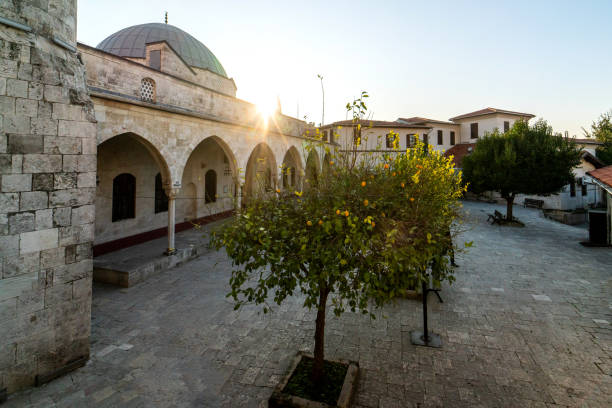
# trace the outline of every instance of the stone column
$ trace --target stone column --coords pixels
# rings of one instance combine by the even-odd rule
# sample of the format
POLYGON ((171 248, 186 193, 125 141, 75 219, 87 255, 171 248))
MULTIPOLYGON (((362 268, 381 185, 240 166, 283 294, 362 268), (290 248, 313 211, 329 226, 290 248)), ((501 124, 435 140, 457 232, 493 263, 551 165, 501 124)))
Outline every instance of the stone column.
POLYGON ((168 241, 168 245, 167 250, 163 253, 169 256, 176 253, 175 242, 175 224, 176 202, 176 197, 180 189, 168 187, 165 187, 166 194, 168 198, 168 227, 167 231, 168 241))

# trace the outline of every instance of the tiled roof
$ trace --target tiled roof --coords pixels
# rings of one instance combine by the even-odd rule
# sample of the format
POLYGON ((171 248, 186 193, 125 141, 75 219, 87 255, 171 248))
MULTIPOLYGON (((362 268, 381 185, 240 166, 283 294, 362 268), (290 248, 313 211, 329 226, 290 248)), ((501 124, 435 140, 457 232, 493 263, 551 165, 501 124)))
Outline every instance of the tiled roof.
POLYGON ((498 113, 512 115, 527 117, 531 118, 535 117, 535 115, 528 113, 517 112, 488 107, 488 108, 483 109, 469 113, 464 114, 448 119, 451 121, 467 118, 480 116, 498 113))
POLYGON ((397 121, 406 122, 404 123, 413 124, 423 124, 432 123, 437 124, 458 125, 456 124, 451 122, 432 119, 420 117, 413 117, 409 118, 398 118, 397 121))
POLYGON ((428 129, 432 127, 419 124, 409 124, 392 121, 368 120, 362 120, 355 122, 352 120, 345 120, 336 122, 323 126, 323 128, 333 126, 347 126, 345 127, 353 126, 360 123, 363 128, 371 127, 376 128, 424 128, 428 129))
POLYGON ((601 160, 587 151, 583 151, 581 158, 591 164, 597 169, 604 167, 605 165, 601 160))
POLYGON ((607 186, 612 189, 612 165, 607 166, 603 167, 586 173, 596 179, 607 186))
POLYGON ((455 164, 455 168, 462 168, 462 162, 463 158, 472 152, 476 143, 464 143, 455 145, 446 151, 444 154, 445 157, 453 156, 453 160, 455 164))

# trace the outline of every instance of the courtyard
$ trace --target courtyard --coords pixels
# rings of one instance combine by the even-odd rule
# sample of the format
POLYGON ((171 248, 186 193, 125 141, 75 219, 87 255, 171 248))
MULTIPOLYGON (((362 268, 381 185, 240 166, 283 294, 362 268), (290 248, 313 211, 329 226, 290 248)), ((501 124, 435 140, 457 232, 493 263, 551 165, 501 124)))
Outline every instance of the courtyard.
MULTIPOLYGON (((409 332, 422 326, 421 302, 404 298, 378 312, 377 320, 349 313, 337 318, 330 313, 326 335, 326 357, 358 360, 361 369, 355 407, 609 407, 612 403, 612 250, 604 248, 585 248, 578 243, 587 239, 587 229, 563 225, 542 217, 539 210, 515 208, 515 215, 526 224, 525 228, 490 226, 486 215, 503 206, 465 201, 461 241, 473 241, 473 247, 457 256, 456 283, 442 287, 442 304, 431 294, 429 298, 430 327, 442 337, 443 349, 421 348, 411 344, 409 332)), ((263 407, 297 350, 312 351, 315 312, 303 309, 297 295, 268 315, 259 314, 259 308, 248 307, 236 312, 226 296, 231 265, 225 254, 212 252, 193 261, 167 271, 129 289, 93 284, 91 358, 86 366, 48 384, 13 395, 3 407, 119 407, 263 407)))

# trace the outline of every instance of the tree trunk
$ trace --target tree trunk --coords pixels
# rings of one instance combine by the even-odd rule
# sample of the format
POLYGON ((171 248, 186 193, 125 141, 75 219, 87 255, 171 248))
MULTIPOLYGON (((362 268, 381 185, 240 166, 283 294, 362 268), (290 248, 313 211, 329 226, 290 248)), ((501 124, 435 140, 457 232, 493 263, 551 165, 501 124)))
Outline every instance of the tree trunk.
POLYGON ((506 220, 508 221, 512 221, 513 219, 513 203, 515 196, 516 195, 512 194, 506 197, 507 205, 507 209, 506 220))
POLYGON ((326 287, 321 287, 319 292, 319 301, 317 313, 315 335, 314 361, 311 375, 311 379, 315 384, 323 379, 324 360, 324 337, 326 306, 327 297, 329 292, 326 287))

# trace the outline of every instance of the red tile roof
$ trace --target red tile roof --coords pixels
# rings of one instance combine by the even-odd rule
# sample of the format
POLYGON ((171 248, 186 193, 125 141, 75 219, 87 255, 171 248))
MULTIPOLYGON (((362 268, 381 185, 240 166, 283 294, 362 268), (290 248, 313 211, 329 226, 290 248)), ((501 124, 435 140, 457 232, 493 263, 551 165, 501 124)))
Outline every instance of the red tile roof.
POLYGON ((483 109, 476 111, 460 115, 449 119, 451 121, 467 118, 480 116, 498 113, 512 115, 527 117, 531 118, 535 117, 535 115, 528 113, 517 112, 488 107, 488 108, 483 109))
POLYGON ((612 165, 607 166, 603 167, 586 173, 612 189, 612 165))
POLYGON ((453 160, 455 164, 455 168, 462 168, 462 162, 463 158, 471 153, 474 149, 475 143, 465 143, 461 144, 458 144, 454 146, 447 150, 444 154, 445 157, 453 156, 453 160))
POLYGON ((398 118, 398 121, 407 122, 405 123, 414 124, 425 124, 429 123, 440 124, 444 124, 457 125, 457 124, 450 122, 432 119, 420 117, 412 117, 410 118, 398 118))
POLYGON ((323 128, 333 126, 353 126, 359 123, 364 128, 370 127, 379 128, 381 127, 386 128, 424 128, 429 129, 432 127, 419 124, 409 124, 392 121, 368 120, 363 120, 355 122, 352 120, 345 120, 336 122, 323 126, 323 128))

